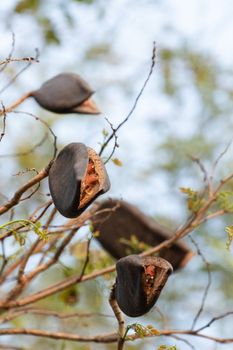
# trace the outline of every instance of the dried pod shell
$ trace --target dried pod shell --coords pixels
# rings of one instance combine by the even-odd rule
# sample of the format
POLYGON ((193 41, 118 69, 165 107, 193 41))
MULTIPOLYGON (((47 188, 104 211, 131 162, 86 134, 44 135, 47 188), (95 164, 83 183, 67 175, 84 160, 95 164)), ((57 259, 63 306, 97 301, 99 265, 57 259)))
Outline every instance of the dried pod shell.
POLYGON ((49 172, 49 186, 52 198, 56 207, 61 214, 66 217, 71 218, 77 217, 80 214, 93 202, 95 198, 107 191, 110 187, 109 179, 104 165, 97 153, 92 149, 81 143, 72 143, 63 148, 52 165, 49 172))
MULTIPOLYGON (((160 225, 154 220, 148 217, 132 204, 118 199, 109 199, 98 203, 96 210, 101 212, 93 218, 94 230, 99 232, 97 239, 101 244, 116 260, 129 254, 138 253, 143 252, 143 245, 155 246, 168 239, 172 236, 173 232, 170 230, 160 225), (131 241, 133 235, 139 243, 136 251, 136 247, 132 248, 131 241)), ((182 242, 176 242, 168 248, 165 248, 160 251, 160 256, 169 261, 172 265, 174 270, 185 266, 186 264, 193 255, 192 251, 182 242)))
POLYGON ((37 102, 40 106, 50 111, 57 113, 70 113, 93 114, 99 114, 100 112, 91 97, 94 92, 90 87, 79 75, 72 73, 62 73, 45 82, 38 90, 32 92, 31 95, 37 102))
POLYGON ((157 257, 141 257, 137 255, 129 255, 129 256, 122 258, 117 262, 116 267, 117 274, 115 290, 115 297, 120 308, 125 314, 131 317, 138 317, 148 312, 152 308, 159 297, 162 290, 169 276, 173 270, 171 264, 164 259, 157 257))

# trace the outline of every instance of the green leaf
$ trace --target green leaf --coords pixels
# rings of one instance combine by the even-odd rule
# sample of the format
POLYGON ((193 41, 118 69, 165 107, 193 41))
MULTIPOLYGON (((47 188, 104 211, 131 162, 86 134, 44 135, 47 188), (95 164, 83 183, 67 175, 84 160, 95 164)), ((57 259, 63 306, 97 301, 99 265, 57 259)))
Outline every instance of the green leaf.
POLYGON ((200 210, 205 203, 205 199, 197 192, 199 191, 195 191, 190 188, 181 187, 180 190, 181 192, 186 194, 188 198, 187 199, 187 204, 188 208, 191 212, 196 213, 200 210))
POLYGON ((122 166, 123 165, 121 161, 117 158, 112 158, 114 159, 111 159, 113 163, 117 166, 122 166))
POLYGON ((22 0, 16 5, 15 10, 15 12, 20 13, 26 12, 31 11, 29 12, 34 12, 38 10, 40 4, 40 0, 22 0))
POLYGON ((104 130, 103 128, 102 133, 105 138, 109 135, 109 132, 105 129, 104 130))
POLYGON ((233 212, 233 192, 231 191, 222 191, 224 192, 220 192, 217 196, 217 200, 216 198, 217 203, 221 209, 225 210, 227 212, 233 212))
POLYGON ((230 250, 231 244, 233 240, 233 226, 227 226, 225 229, 225 230, 227 233, 228 234, 228 238, 226 244, 227 249, 230 250))
POLYGON ((39 17, 39 22, 43 29, 46 42, 50 44, 60 44, 60 40, 54 28, 53 24, 49 18, 45 17, 41 17, 40 19, 39 17))
POLYGON ((139 241, 136 235, 132 234, 130 237, 130 239, 128 240, 124 238, 120 238, 119 242, 123 244, 127 247, 127 251, 126 249, 127 254, 137 254, 142 252, 146 250, 151 247, 152 246, 150 246, 144 242, 143 241, 139 241))

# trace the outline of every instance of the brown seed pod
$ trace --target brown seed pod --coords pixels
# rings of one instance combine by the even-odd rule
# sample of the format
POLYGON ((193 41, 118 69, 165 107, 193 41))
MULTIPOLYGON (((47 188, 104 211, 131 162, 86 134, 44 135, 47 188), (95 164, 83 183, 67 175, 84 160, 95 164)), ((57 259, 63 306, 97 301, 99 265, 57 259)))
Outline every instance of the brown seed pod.
POLYGON ((117 262, 116 267, 117 275, 115 289, 115 297, 120 308, 125 314, 131 317, 136 317, 141 316, 148 312, 152 308, 159 297, 162 290, 169 276, 173 270, 171 264, 164 259, 157 257, 145 257, 143 258, 137 255, 129 255, 129 256, 122 258, 117 262))
POLYGON ((103 162, 95 151, 81 143, 72 143, 63 148, 52 165, 49 172, 49 187, 55 206, 62 215, 66 217, 73 218, 79 215, 100 195, 109 190, 110 184, 108 176, 103 162))
POLYGON ((40 106, 50 111, 57 113, 70 113, 93 114, 99 114, 100 112, 91 97, 94 92, 90 87, 79 75, 72 73, 62 73, 45 82, 38 90, 32 92, 31 95, 37 102, 40 106))
MULTIPOLYGON (((94 230, 99 232, 97 239, 101 244, 111 255, 117 259, 133 253, 139 253, 143 251, 143 243, 150 246, 155 246, 168 239, 172 236, 173 232, 170 230, 160 225, 154 220, 148 217, 133 205, 124 201, 116 199, 109 199, 102 202, 98 203, 96 210, 101 212, 93 218, 94 230), (137 245, 137 250, 133 249, 131 243, 132 235, 141 243, 137 245)), ((159 255, 170 262, 175 270, 185 266, 186 264, 193 255, 192 251, 182 242, 176 242, 168 248, 165 248, 160 251, 159 255)))

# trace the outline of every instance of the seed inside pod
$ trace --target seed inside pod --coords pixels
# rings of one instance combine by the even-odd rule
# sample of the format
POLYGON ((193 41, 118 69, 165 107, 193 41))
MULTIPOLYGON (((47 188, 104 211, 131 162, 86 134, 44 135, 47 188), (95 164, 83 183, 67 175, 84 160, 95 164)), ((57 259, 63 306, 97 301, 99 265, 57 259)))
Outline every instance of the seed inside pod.
POLYGON ((173 270, 171 264, 164 259, 157 257, 141 257, 138 255, 129 255, 129 256, 122 258, 117 262, 116 267, 117 274, 115 290, 115 296, 120 309, 127 315, 131 317, 136 317, 141 316, 148 312, 154 305, 159 297, 162 290, 169 276, 173 270))
POLYGON ((49 186, 52 198, 57 209, 63 216, 71 218, 76 217, 82 213, 94 200, 98 196, 109 190, 110 184, 108 176, 104 165, 101 159, 95 151, 81 143, 72 143, 63 148, 63 149, 58 155, 49 172, 49 186))

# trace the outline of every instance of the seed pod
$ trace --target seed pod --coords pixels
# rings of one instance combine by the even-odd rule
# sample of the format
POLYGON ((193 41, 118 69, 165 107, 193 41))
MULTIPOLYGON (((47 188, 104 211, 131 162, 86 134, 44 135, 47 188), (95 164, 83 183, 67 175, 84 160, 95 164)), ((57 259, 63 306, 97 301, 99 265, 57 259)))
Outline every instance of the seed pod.
POLYGON ((72 73, 62 73, 45 82, 38 90, 32 92, 31 95, 37 102, 40 106, 50 111, 57 113, 70 113, 93 114, 99 114, 100 112, 91 97, 94 92, 90 87, 79 75, 72 73))
MULTIPOLYGON (((143 213, 135 206, 125 201, 114 199, 108 199, 98 204, 97 209, 100 213, 94 217, 93 222, 94 230, 99 232, 97 239, 101 244, 114 258, 119 259, 127 255, 141 252, 145 249, 145 245, 155 246, 168 239, 172 236, 173 232, 170 230, 160 225, 154 220, 150 218, 143 213), (139 243, 132 248, 131 240, 133 235, 139 243)), ((193 255, 193 252, 182 242, 176 242, 168 248, 165 248, 160 251, 160 256, 169 261, 172 265, 174 270, 184 267, 193 255)))
POLYGON ((95 198, 109 190, 110 184, 108 176, 104 165, 101 159, 95 151, 81 143, 72 143, 63 148, 52 165, 49 172, 49 187, 55 206, 62 215, 69 218, 77 217, 80 214, 93 202, 95 198))
POLYGON ((117 262, 116 267, 117 274, 115 290, 115 297, 120 308, 125 314, 131 317, 136 317, 141 316, 149 311, 153 307, 159 296, 169 276, 173 270, 171 264, 164 259, 157 257, 145 257, 143 258, 137 255, 129 255, 129 256, 122 258, 117 262))

